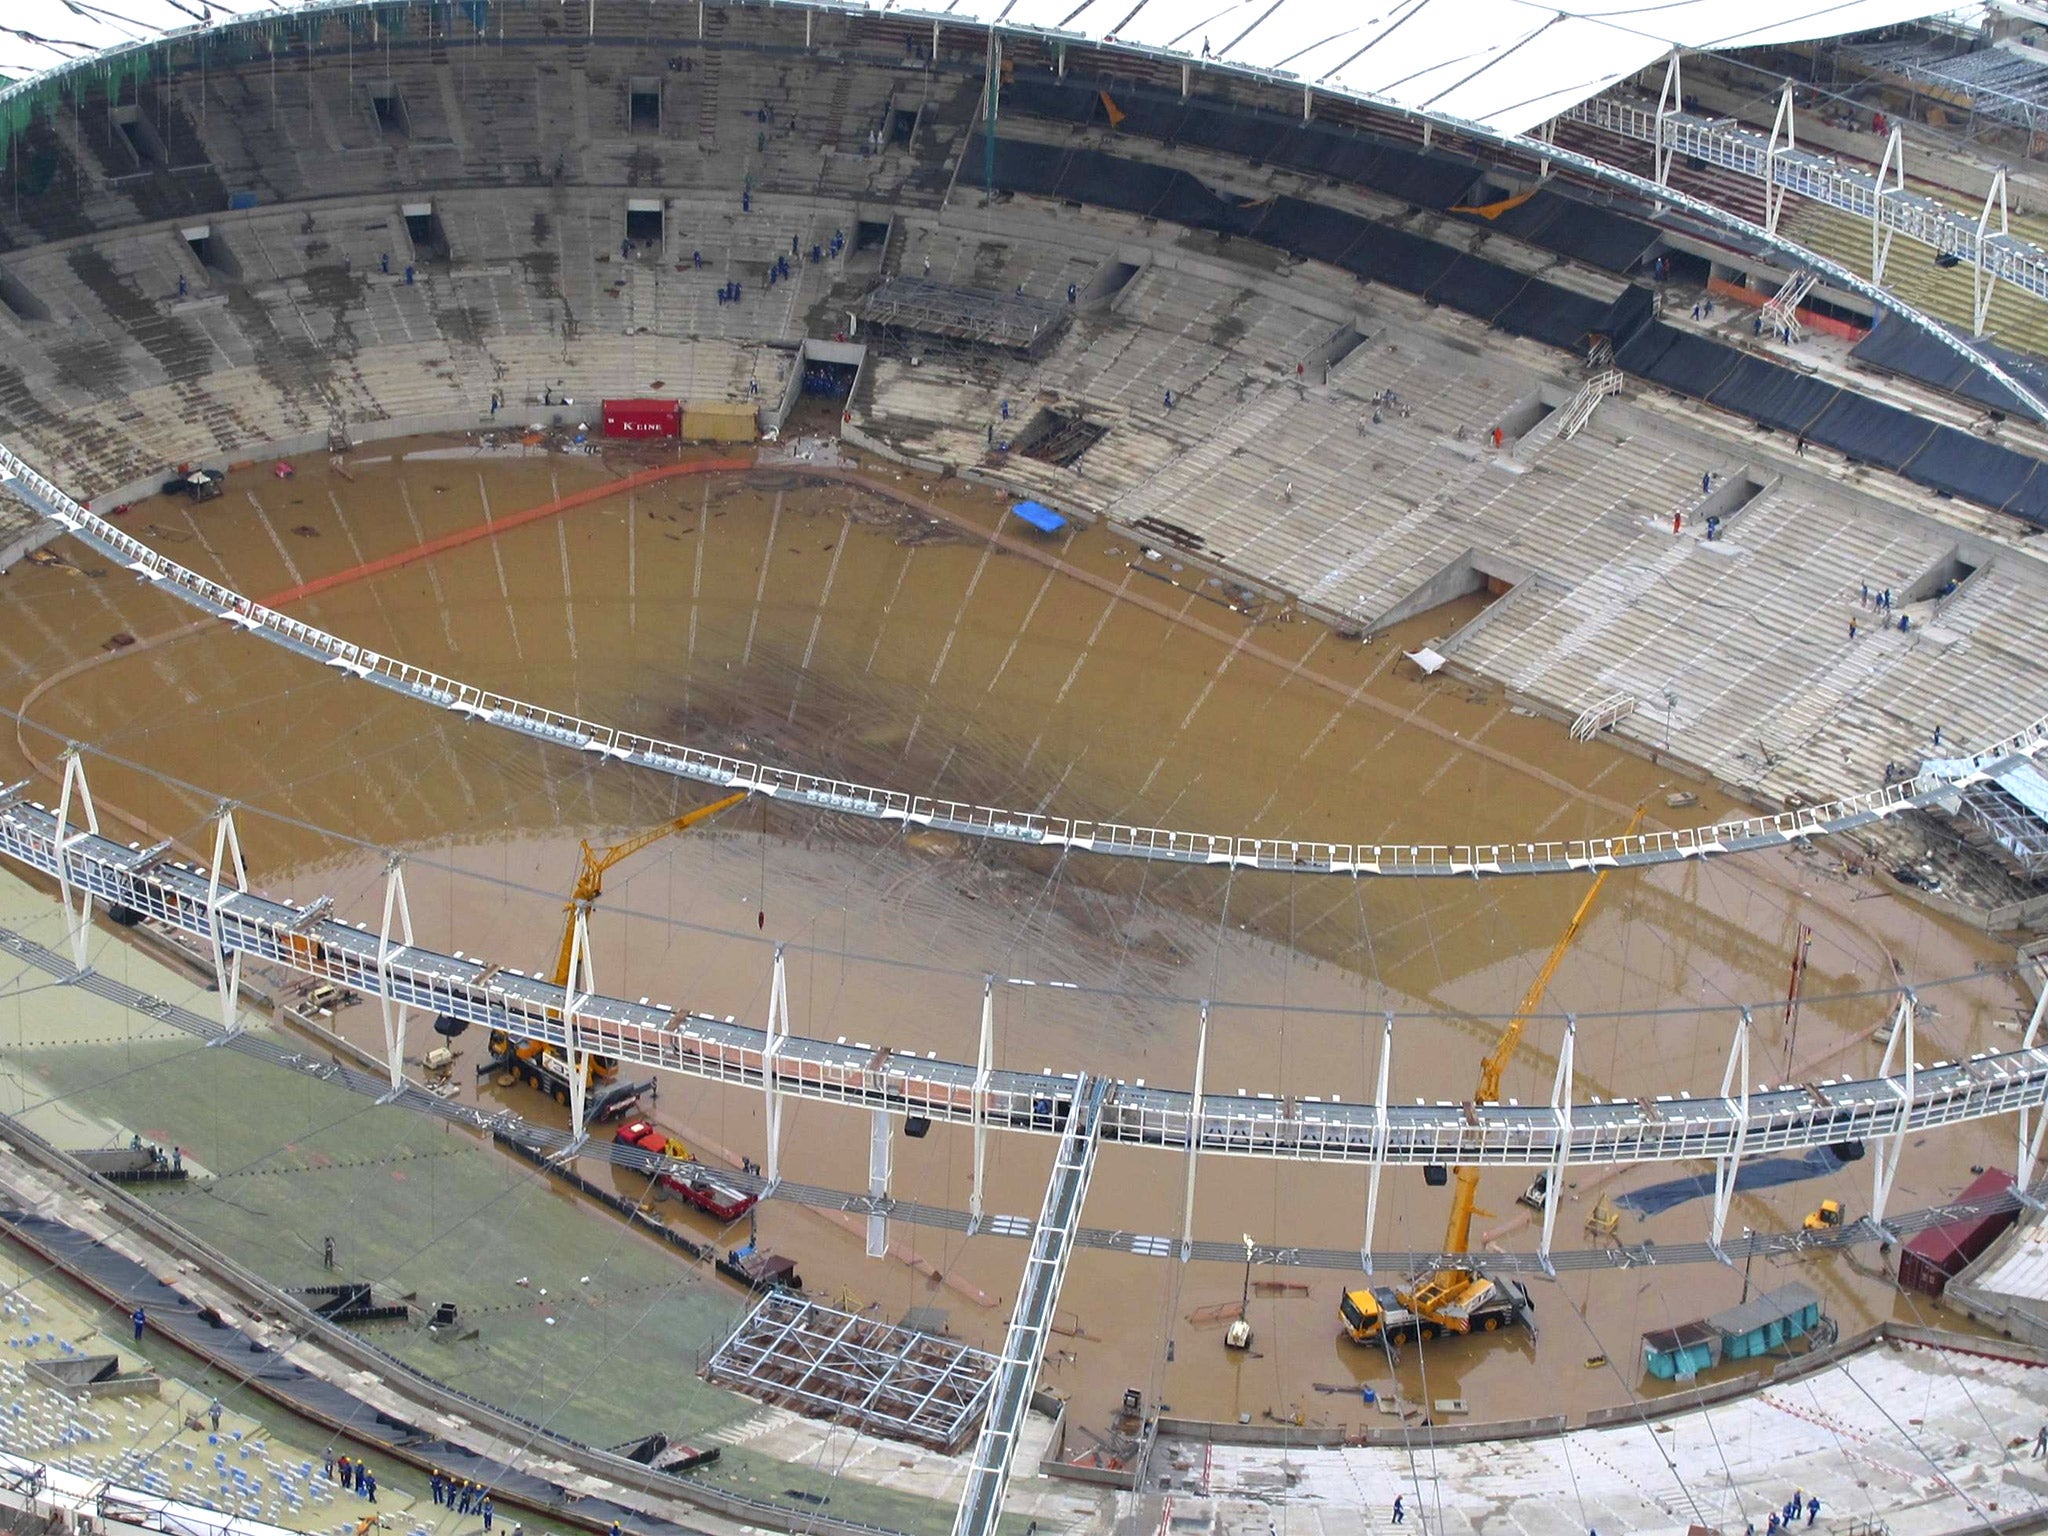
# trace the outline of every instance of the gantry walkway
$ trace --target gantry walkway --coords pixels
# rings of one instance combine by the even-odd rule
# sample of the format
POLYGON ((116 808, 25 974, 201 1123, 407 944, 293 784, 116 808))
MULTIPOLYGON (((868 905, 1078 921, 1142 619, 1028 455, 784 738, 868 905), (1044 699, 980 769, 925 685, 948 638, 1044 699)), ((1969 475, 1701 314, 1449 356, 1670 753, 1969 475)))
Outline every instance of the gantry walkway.
POLYGON ((1929 197, 1905 190, 1903 182, 1796 146, 1788 133, 1782 140, 1727 119, 1653 108, 1605 96, 1582 102, 1560 115, 1635 141, 1655 146, 1661 159, 1677 155, 1758 182, 1768 203, 1789 192, 1841 211, 1981 269, 1986 275, 2006 281, 2039 299, 2048 299, 2048 251, 1998 229, 1980 229, 1979 222, 1929 197))
MULTIPOLYGON (((82 967, 23 933, 0 926, 0 946, 10 958, 58 982, 154 1018, 197 1039, 257 1059, 285 1071, 311 1073, 358 1096, 499 1138, 537 1161, 577 1155, 652 1176, 669 1170, 662 1156, 616 1142, 584 1141, 578 1149, 570 1132, 441 1097, 408 1081, 399 1086, 324 1054, 308 1054, 265 1032, 232 1028, 87 967, 82 967)), ((1656 1264, 1728 1263, 1746 1256, 1776 1257, 1901 1239, 1916 1232, 2048 1197, 2048 1179, 2029 1190, 1895 1214, 1880 1229, 1867 1221, 1819 1232, 1745 1230, 1722 1243, 1662 1243, 1652 1252, 1628 1245, 1488 1253, 1488 1272, 1532 1274, 1656 1264)), ((873 1216, 939 1230, 1029 1239, 1035 1224, 1025 1216, 988 1214, 807 1184, 729 1170, 724 1176, 767 1200, 873 1216)), ((1435 1251, 1337 1249, 1279 1242, 1256 1248, 1258 1264, 1353 1273, 1362 1265, 1370 1272, 1410 1273, 1440 1266, 1445 1256, 1435 1251)), ((1241 1241, 1189 1240, 1131 1230, 1082 1227, 1076 1236, 1078 1246, 1139 1256, 1230 1263, 1243 1256, 1241 1241)))
POLYGON ((1060 817, 917 795, 704 751, 567 715, 387 657, 290 617, 176 563, 84 508, 4 446, 0 446, 0 485, 124 567, 203 611, 300 655, 408 697, 550 744, 679 777, 759 794, 816 809, 1030 846, 1176 863, 1350 877, 1463 877, 1557 873, 1671 863, 1777 847, 1862 827, 1937 800, 1987 776, 1990 765, 2013 756, 2037 757, 2048 748, 2048 716, 1980 752, 1961 779, 1921 775, 1862 793, 1765 817, 1609 838, 1457 844, 1333 843, 1194 832, 1060 817))
POLYGON ((1062 1282, 1076 1243, 1080 1215, 1095 1167, 1109 1082, 1082 1075, 1073 1084, 1072 1108, 1050 1178, 994 1379, 992 1396, 977 1441, 954 1527, 954 1536, 991 1536, 998 1525, 1020 1435, 1050 1335, 1062 1282))
MULTIPOLYGON (((490 962, 428 951, 389 925, 375 931, 335 918, 329 896, 300 907, 233 887, 218 875, 168 859, 165 847, 132 849, 21 797, 18 786, 0 806, 0 853, 51 878, 81 923, 94 899, 201 940, 216 959, 224 1010, 232 1010, 243 959, 275 964, 391 1003, 545 1043, 575 1059, 593 1051, 631 1064, 763 1092, 774 1105, 786 1096, 957 1125, 1063 1137, 1088 1080, 1081 1072, 1025 1072, 789 1033, 785 1008, 764 1027, 602 995, 587 981, 568 989, 490 962)), ((1568 1073, 1551 1105, 1394 1103, 1388 1089, 1394 1031, 1389 1020, 1376 1100, 1358 1105, 1315 1096, 1221 1095, 1117 1083, 1102 1109, 1101 1139, 1158 1150, 1370 1166, 1430 1164, 1548 1167, 1571 1165, 1706 1160, 1729 1171, 1745 1156, 1858 1141, 1888 1141, 1942 1126, 2034 1109, 2048 1102, 2048 1062, 2038 1009, 2018 1049, 1920 1066, 1913 1058, 1911 994, 1901 1000, 1904 1053, 1897 1073, 1888 1051, 1884 1075, 1750 1092, 1747 1073, 1731 1073, 1719 1095, 1570 1103, 1568 1073)), ((393 1047, 393 1087, 401 1084, 402 1030, 393 1047)), ((1736 1020, 1735 1048, 1745 1049, 1747 1014, 1736 1020)), ((780 953, 771 997, 782 998, 780 953)))

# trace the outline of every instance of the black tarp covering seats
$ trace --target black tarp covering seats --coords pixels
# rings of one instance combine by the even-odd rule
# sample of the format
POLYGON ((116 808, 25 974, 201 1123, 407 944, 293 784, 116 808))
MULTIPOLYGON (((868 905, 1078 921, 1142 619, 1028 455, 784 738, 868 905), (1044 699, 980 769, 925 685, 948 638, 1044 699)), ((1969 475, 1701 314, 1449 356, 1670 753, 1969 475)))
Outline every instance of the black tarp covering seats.
MULTIPOLYGON (((1853 360, 1915 380, 1995 410, 2031 419, 2039 419, 2003 385, 1917 327, 1881 312, 1873 328, 1851 352, 1853 360)), ((1970 343, 2034 390, 2048 394, 2048 361, 1980 340, 1970 343)))
MULTIPOLYGON (((1255 238, 1473 315, 1508 332, 1576 350, 1594 332, 1612 340, 1617 367, 1650 382, 1898 473, 1927 487, 2048 526, 2048 467, 2000 444, 1941 428, 1916 416, 1655 318, 1655 296, 1646 285, 1631 285, 1607 306, 1519 270, 1359 215, 1283 197, 1250 204, 1213 190, 1190 173, 1090 150, 998 139, 996 181, 1003 190, 1069 198, 1224 234, 1255 238)), ((979 137, 968 145, 969 163, 980 163, 979 137)))
MULTIPOLYGON (((1461 157, 1379 139, 1359 130, 1201 98, 1185 99, 1150 88, 1026 72, 1003 89, 1003 111, 1066 123, 1110 126, 1102 95, 1107 91, 1124 118, 1116 131, 1210 150, 1307 174, 1344 180, 1406 203, 1435 210, 1501 200, 1507 192, 1486 182, 1481 165, 1461 157)), ((1546 187, 1492 222, 1493 227, 1526 244, 1617 273, 1631 272, 1660 235, 1650 222, 1546 187)))

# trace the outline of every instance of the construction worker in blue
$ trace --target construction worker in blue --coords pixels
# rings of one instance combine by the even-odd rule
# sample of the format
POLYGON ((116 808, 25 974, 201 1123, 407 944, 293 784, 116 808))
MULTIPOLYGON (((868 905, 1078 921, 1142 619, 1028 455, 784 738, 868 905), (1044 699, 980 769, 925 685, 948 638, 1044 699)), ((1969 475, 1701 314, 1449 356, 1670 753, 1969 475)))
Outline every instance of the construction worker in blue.
POLYGON ((433 1503, 437 1506, 443 1505, 444 1482, 443 1475, 437 1468, 430 1473, 430 1491, 433 1503))

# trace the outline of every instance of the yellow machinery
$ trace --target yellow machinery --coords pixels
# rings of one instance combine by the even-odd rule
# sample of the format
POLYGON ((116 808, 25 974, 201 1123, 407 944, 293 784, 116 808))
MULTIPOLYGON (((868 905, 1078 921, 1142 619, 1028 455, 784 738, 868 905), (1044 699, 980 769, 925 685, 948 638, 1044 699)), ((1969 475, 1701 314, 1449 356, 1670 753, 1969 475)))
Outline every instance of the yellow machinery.
POLYGON ((1843 1223, 1843 1211, 1840 1201, 1833 1199, 1824 1199, 1817 1208, 1803 1219, 1803 1230, 1814 1232, 1840 1227, 1843 1223))
MULTIPOLYGON (((661 825, 598 851, 586 840, 581 845, 581 863, 565 912, 564 928, 551 980, 560 987, 568 984, 578 913, 588 914, 602 894, 604 875, 613 867, 659 841, 692 828, 748 798, 748 791, 739 791, 692 810, 661 825)), ((552 1048, 539 1041, 515 1040, 500 1030, 489 1036, 490 1061, 480 1070, 485 1073, 509 1070, 522 1080, 566 1105, 571 1098, 567 1064, 552 1048)), ((616 1061, 593 1054, 585 1060, 585 1088, 609 1081, 616 1073, 616 1061)), ((601 1100, 590 1107, 593 1120, 628 1108, 627 1101, 609 1104, 601 1100)))
MULTIPOLYGON (((1419 1277, 1407 1288, 1372 1287, 1346 1292, 1339 1305, 1344 1327, 1355 1343, 1375 1343, 1383 1336, 1395 1342, 1418 1337, 1427 1340, 1446 1332, 1492 1331, 1524 1321, 1531 1304, 1526 1289, 1518 1281, 1493 1279, 1468 1266, 1455 1266, 1419 1277)), ((1492 1053, 1483 1060, 1472 1106, 1499 1103, 1503 1076, 1517 1049, 1529 1016, 1537 1009, 1568 949, 1575 941, 1612 869, 1601 869, 1525 994, 1492 1053)), ((1471 1220, 1481 1212, 1475 1205, 1480 1170, 1462 1165, 1453 1170, 1455 1188, 1443 1252, 1449 1256, 1469 1253, 1471 1220)), ((1639 807, 1623 836, 1634 833, 1644 813, 1639 807)))

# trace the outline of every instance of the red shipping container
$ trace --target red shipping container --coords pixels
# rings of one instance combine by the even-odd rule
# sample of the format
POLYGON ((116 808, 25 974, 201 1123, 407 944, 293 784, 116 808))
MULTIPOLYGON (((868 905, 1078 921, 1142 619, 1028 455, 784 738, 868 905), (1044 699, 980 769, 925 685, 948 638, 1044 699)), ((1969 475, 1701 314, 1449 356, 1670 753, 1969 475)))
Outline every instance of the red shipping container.
MULTIPOLYGON (((1947 1283, 1983 1253, 2014 1220, 2017 1212, 2010 1210, 1966 1218, 1924 1230, 1909 1240, 1900 1252, 1899 1283, 1932 1296, 1941 1295, 1947 1283)), ((1991 1168, 1971 1182, 1958 1198, 1959 1204, 1994 1196, 2015 1184, 2013 1174, 1991 1168)))
POLYGON ((602 402, 602 426, 604 436, 616 438, 676 438, 680 431, 681 403, 671 400, 647 399, 607 399, 602 402))

